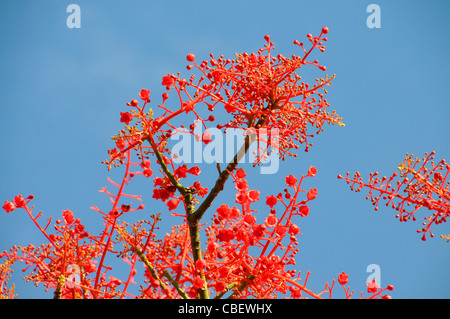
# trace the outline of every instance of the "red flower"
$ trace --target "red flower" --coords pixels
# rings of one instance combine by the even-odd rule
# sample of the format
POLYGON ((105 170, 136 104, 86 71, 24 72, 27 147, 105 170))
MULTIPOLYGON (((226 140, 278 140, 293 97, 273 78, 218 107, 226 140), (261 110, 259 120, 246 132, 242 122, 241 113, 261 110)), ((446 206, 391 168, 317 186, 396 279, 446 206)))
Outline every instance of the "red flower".
POLYGON ((193 53, 189 53, 186 58, 188 62, 193 62, 195 59, 195 55, 193 53))
POLYGON ((204 288, 205 281, 201 278, 198 276, 197 276, 193 284, 194 284, 194 288, 195 287, 198 289, 204 288))
POLYGON ((283 237, 284 237, 286 233, 286 229, 283 225, 279 224, 275 229, 275 233, 276 232, 278 236, 283 237))
POLYGON ((253 236, 256 236, 254 237, 259 238, 263 236, 266 230, 266 229, 265 225, 259 224, 261 225, 257 225, 253 226, 253 236))
POLYGON ((251 225, 255 223, 256 221, 256 217, 254 217, 254 216, 250 214, 246 214, 244 218, 244 221, 249 224, 251 225))
POLYGON ((17 207, 11 202, 7 201, 6 200, 4 205, 3 206, 3 210, 4 208, 6 212, 9 213, 15 209, 17 207))
POLYGON ((22 197, 22 195, 15 195, 15 199, 13 200, 13 204, 14 203, 16 207, 21 207, 25 206, 25 201, 22 197))
POLYGON ((266 204, 272 208, 273 208, 274 205, 276 205, 278 200, 277 199, 275 196, 271 195, 272 196, 267 196, 266 199, 266 204))
POLYGON ((379 288, 379 287, 376 282, 374 278, 372 281, 373 282, 367 282, 366 284, 368 288, 368 290, 367 288, 368 293, 375 293, 379 288))
POLYGON ((166 86, 168 87, 174 83, 174 79, 173 79, 172 75, 168 74, 167 76, 163 76, 162 81, 162 85, 166 86))
POLYGON ((177 168, 175 172, 178 177, 181 178, 185 178, 187 177, 186 172, 188 172, 188 170, 186 164, 183 164, 183 165, 177 168))
POLYGON ((348 278, 349 276, 343 272, 340 275, 339 273, 338 280, 339 284, 344 285, 348 283, 348 278))
POLYGON ((219 292, 225 291, 225 290, 227 286, 224 282, 223 282, 217 281, 219 282, 216 282, 214 286, 216 291, 219 292))
POLYGON ((250 201, 252 202, 259 201, 259 196, 260 192, 255 190, 250 190, 248 194, 249 196, 250 201))
POLYGON ((204 188, 202 187, 200 182, 199 181, 195 181, 197 182, 194 182, 193 186, 196 190, 198 194, 202 197, 207 194, 208 188, 204 188))
POLYGON ((164 179, 160 177, 157 177, 153 180, 155 188, 157 186, 161 186, 163 184, 164 180, 164 179))
POLYGON ((141 167, 145 169, 146 168, 150 168, 151 164, 151 161, 147 160, 144 160, 140 165, 141 167))
POLYGON ((145 100, 149 100, 150 94, 150 90, 142 89, 140 93, 139 94, 142 100, 147 101, 145 100))
POLYGON ((235 238, 235 236, 233 230, 230 228, 226 228, 220 230, 217 236, 217 239, 224 242, 228 242, 235 238))
POLYGON ((312 200, 315 199, 318 193, 317 189, 315 187, 314 189, 310 188, 307 194, 307 196, 308 200, 312 200))
POLYGON ((73 213, 69 210, 64 210, 62 213, 64 221, 67 225, 71 225, 74 221, 74 217, 73 213))
POLYGON ((231 272, 230 268, 226 266, 224 266, 219 269, 219 276, 223 278, 225 278, 229 276, 231 272))
POLYGON ((249 187, 248 188, 247 181, 245 180, 238 180, 240 181, 236 181, 236 185, 235 188, 241 192, 242 192, 246 191, 249 187))
POLYGON ((294 224, 292 224, 289 228, 288 232, 292 235, 295 235, 299 233, 300 229, 298 225, 294 224))
POLYGON ((237 193, 236 196, 236 203, 244 205, 249 199, 249 197, 248 193, 237 193))
POLYGON ((95 264, 91 261, 89 262, 85 265, 83 267, 84 271, 88 272, 86 273, 91 273, 97 271, 97 266, 96 268, 95 264))
POLYGON ((271 227, 275 226, 275 224, 276 224, 278 220, 276 216, 274 214, 270 214, 265 220, 265 225, 270 228, 271 227))
POLYGON ((290 186, 292 187, 296 185, 297 179, 291 174, 290 176, 286 177, 286 185, 290 186))
POLYGON ((197 270, 201 270, 205 268, 206 266, 206 262, 202 259, 198 259, 196 263, 196 268, 197 270))
POLYGON ((143 173, 145 177, 151 177, 153 173, 153 171, 151 169, 147 168, 148 169, 144 169, 143 173))
POLYGON ((129 125, 129 122, 133 120, 133 115, 131 113, 127 112, 120 112, 121 116, 120 122, 123 122, 127 124, 125 125, 129 125))
POLYGON ((230 207, 226 204, 222 204, 216 211, 217 211, 220 219, 228 219, 232 211, 230 207))
POLYGON ((246 176, 245 170, 243 169, 237 169, 236 172, 236 178, 241 179, 245 178, 246 176))
POLYGON ((210 143, 211 141, 212 143, 212 139, 211 134, 207 131, 205 131, 202 136, 202 141, 206 144, 210 143))
POLYGON ((116 145, 119 149, 123 150, 122 149, 126 147, 126 142, 122 139, 120 139, 116 141, 116 145))
POLYGON ((212 254, 216 252, 217 252, 218 246, 219 246, 218 244, 214 242, 210 242, 207 246, 207 249, 210 254, 212 254))
POLYGON ((168 191, 164 189, 153 189, 153 194, 152 198, 159 199, 163 201, 163 202, 167 200, 168 199, 170 195, 168 191))
POLYGON ((311 166, 308 171, 308 176, 315 176, 317 172, 317 169, 313 166, 311 166))
POLYGON ((300 216, 304 217, 309 215, 309 207, 307 206, 300 206, 299 208, 300 216))
POLYGON ((237 219, 240 215, 240 210, 234 206, 231 210, 231 212, 229 216, 230 219, 237 219))
POLYGON ((178 205, 181 200, 179 199, 173 199, 169 201, 168 200, 167 205, 169 209, 169 211, 171 211, 177 208, 178 205))
POLYGON ((197 166, 195 166, 191 168, 188 170, 188 174, 189 173, 193 175, 198 176, 200 173, 201 172, 199 167, 197 166))
POLYGON ((236 232, 236 239, 239 241, 247 241, 249 237, 249 231, 247 229, 241 228, 236 232))

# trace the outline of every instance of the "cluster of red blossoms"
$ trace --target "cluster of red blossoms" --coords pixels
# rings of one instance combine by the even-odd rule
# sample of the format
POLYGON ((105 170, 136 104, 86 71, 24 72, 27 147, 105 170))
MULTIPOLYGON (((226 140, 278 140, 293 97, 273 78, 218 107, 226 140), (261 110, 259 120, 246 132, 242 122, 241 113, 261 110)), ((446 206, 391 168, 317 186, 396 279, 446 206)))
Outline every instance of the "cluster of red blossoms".
MULTIPOLYGON (((199 62, 193 54, 187 54, 188 70, 198 70, 200 77, 192 75, 189 80, 170 74, 162 77, 162 85, 169 91, 162 94, 162 103, 153 108, 146 108, 151 102, 149 89, 142 89, 139 95, 140 101, 133 99, 127 105, 131 109, 120 113, 120 121, 126 125, 113 139, 116 146, 108 151, 109 157, 105 162, 108 167, 124 165, 125 169, 122 181, 118 183, 108 178, 115 191, 104 187, 100 190, 111 198, 111 207, 107 209, 92 207, 103 219, 103 231, 93 236, 70 210, 63 211, 62 218, 51 227, 51 217, 44 227, 38 222, 43 213, 34 214, 29 204, 34 196, 23 197, 19 195, 4 204, 3 209, 9 213, 18 208, 24 209, 48 242, 37 247, 31 244, 26 247, 15 246, 0 254, 5 260, 0 269, 0 295, 9 298, 15 296, 13 287, 7 287, 12 265, 17 261, 25 263, 30 272, 25 279, 52 291, 55 298, 215 298, 331 297, 335 280, 318 293, 306 288, 309 271, 303 279, 294 268, 300 230, 299 221, 311 214, 309 202, 319 196, 316 188, 302 189, 302 181, 316 175, 317 169, 312 165, 299 180, 293 175, 287 176, 284 192, 264 196, 248 185, 246 172, 237 165, 252 143, 261 139, 248 134, 240 151, 224 169, 217 165, 218 179, 206 187, 199 181, 189 182, 188 176, 200 179, 201 171, 197 165, 176 164, 177 155, 169 150, 170 136, 188 132, 207 145, 211 140, 206 127, 209 122, 219 129, 253 129, 278 130, 277 141, 271 144, 283 158, 304 143, 306 152, 311 145, 309 138, 323 130, 323 124, 343 124, 335 112, 326 111, 329 105, 324 95, 334 76, 317 79, 314 85, 305 84, 297 73, 305 64, 326 70, 317 60, 309 61, 308 57, 315 48, 324 53, 328 28, 324 27, 319 36, 306 35, 311 47, 294 40, 302 54, 289 57, 273 55, 274 45, 269 36, 265 36, 266 45, 257 52, 237 54, 235 59, 216 58, 211 54, 210 59, 199 62), (146 211, 140 196, 126 193, 125 188, 134 178, 153 178, 153 199, 163 201, 172 215, 180 217, 181 222, 162 238, 158 239, 158 223, 162 219, 160 213, 131 224, 125 221, 130 212, 146 211), (233 204, 216 204, 215 199, 224 188, 228 179, 232 180, 236 193, 233 204), (118 256, 129 266, 129 272, 120 279, 114 277, 110 259, 118 256), (220 122, 212 114, 218 106, 222 106, 230 118, 220 122), (145 271, 136 295, 130 291, 143 264, 145 271), (210 216, 211 224, 205 227, 204 217, 210 208, 216 212, 210 216), (203 136, 195 136, 195 125, 202 125, 205 129, 203 136), (176 127, 175 120, 193 124, 176 127)), ((393 287, 381 288, 374 283, 368 283, 369 298, 390 298, 385 292, 393 287)), ((342 272, 337 278, 349 299, 352 295, 347 287, 348 276, 342 272)), ((268 148, 260 151, 259 158, 267 155, 268 148)))
MULTIPOLYGON (((425 208, 429 211, 434 211, 429 217, 424 217, 423 228, 416 231, 422 234, 422 240, 426 241, 426 234, 429 233, 431 237, 435 237, 429 228, 434 224, 439 224, 446 221, 450 214, 450 200, 449 179, 450 165, 443 159, 435 164, 434 158, 435 152, 433 151, 422 159, 416 158, 408 154, 404 160, 398 167, 400 174, 395 172, 388 179, 385 175, 380 179, 377 172, 371 173, 367 184, 365 183, 359 172, 356 172, 353 178, 350 178, 348 172, 346 177, 339 175, 338 178, 343 179, 349 184, 352 190, 359 192, 364 188, 369 188, 369 193, 366 198, 370 199, 376 210, 378 210, 378 206, 381 199, 386 201, 386 206, 390 206, 398 212, 396 216, 401 222, 405 222, 409 220, 416 220, 415 214, 421 208, 425 208)), ((442 237, 446 238, 444 234, 442 237)))

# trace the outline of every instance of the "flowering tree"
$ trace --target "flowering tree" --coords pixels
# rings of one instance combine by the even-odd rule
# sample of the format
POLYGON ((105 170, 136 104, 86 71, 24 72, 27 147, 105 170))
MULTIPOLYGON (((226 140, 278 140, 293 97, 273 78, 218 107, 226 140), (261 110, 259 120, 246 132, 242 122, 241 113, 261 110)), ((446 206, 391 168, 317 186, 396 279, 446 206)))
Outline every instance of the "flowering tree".
MULTIPOLYGON (((253 146, 254 165, 261 165, 271 153, 281 157, 296 156, 295 152, 302 144, 306 152, 311 145, 311 138, 322 131, 325 124, 345 126, 335 112, 328 112, 329 105, 324 95, 334 76, 317 79, 315 84, 304 83, 297 71, 308 65, 326 72, 326 67, 308 59, 313 50, 324 52, 328 28, 324 26, 319 36, 307 35, 309 46, 294 40, 301 53, 287 58, 280 54, 274 55, 274 43, 265 35, 265 45, 258 52, 237 54, 234 59, 210 55, 210 59, 199 62, 192 53, 187 55, 188 70, 199 72, 188 79, 171 74, 162 77, 162 84, 166 89, 160 104, 151 106, 150 89, 141 89, 138 100, 133 98, 127 105, 130 109, 120 113, 120 121, 126 125, 113 139, 115 143, 104 162, 107 168, 124 166, 123 179, 118 183, 108 178, 115 190, 101 189, 111 200, 111 208, 91 207, 102 217, 104 228, 99 235, 91 234, 83 223, 69 210, 65 210, 51 229, 51 217, 45 225, 39 223, 42 212, 35 214, 30 203, 34 196, 16 195, 12 201, 5 201, 3 208, 8 213, 20 208, 26 211, 32 221, 45 237, 48 242, 37 247, 31 244, 26 247, 14 246, 0 255, 5 260, 0 269, 1 295, 7 298, 15 297, 14 287, 8 285, 12 265, 17 261, 25 263, 30 271, 26 279, 53 291, 55 298, 262 298, 292 297, 331 298, 335 282, 325 284, 323 290, 314 292, 307 288, 309 272, 302 279, 294 268, 300 230, 298 223, 309 214, 309 202, 316 199, 317 188, 303 189, 302 184, 305 179, 313 178, 318 170, 313 166, 305 168, 302 176, 285 176, 286 186, 284 191, 264 196, 248 182, 245 170, 237 165, 253 146), (209 175, 201 182, 202 172, 198 166, 180 162, 180 154, 169 149, 174 137, 185 133, 206 145, 213 142, 211 127, 221 131, 240 130, 244 136, 242 145, 224 169, 217 163, 217 180, 211 185, 209 175), (153 187, 153 199, 166 204, 168 211, 181 220, 162 239, 157 236, 158 223, 165 217, 159 214, 132 224, 126 222, 128 213, 149 209, 140 203, 141 196, 126 193, 126 186, 138 176, 148 178, 153 187), (112 268, 107 262, 107 255, 120 257, 131 267, 128 275, 120 280, 112 275, 112 268), (139 262, 145 266, 144 280, 139 287, 139 295, 129 294, 129 286, 134 284, 139 262), (217 195, 233 183, 236 197, 229 203, 216 203, 217 195), (217 108, 223 108, 230 117, 217 119, 217 108), (254 209, 257 202, 265 203, 268 213, 254 209), (174 123, 181 120, 183 124, 178 128, 174 123), (188 176, 194 177, 196 182, 190 183, 188 176), (198 127, 206 129, 198 135, 198 127)), ((445 221, 449 214, 448 165, 444 160, 434 165, 430 154, 421 166, 409 156, 399 168, 403 179, 394 188, 390 184, 395 177, 379 179, 373 173, 367 185, 357 172, 354 178, 338 176, 358 190, 369 187, 369 196, 377 207, 381 197, 399 211, 398 217, 403 221, 412 218, 418 209, 424 206, 436 212, 427 219, 428 223, 421 232, 428 232, 431 225, 445 221), (406 207, 412 204, 415 208, 409 212, 406 207), (406 179, 408 174, 414 175, 412 180, 406 179), (433 166, 429 170, 424 165, 429 163, 433 166), (406 194, 399 192, 404 186, 406 194)), ((392 285, 383 288, 370 281, 367 285, 368 298, 390 298, 385 292, 393 289, 392 285)), ((348 275, 343 272, 336 277, 349 299, 353 294, 348 285, 348 275)))

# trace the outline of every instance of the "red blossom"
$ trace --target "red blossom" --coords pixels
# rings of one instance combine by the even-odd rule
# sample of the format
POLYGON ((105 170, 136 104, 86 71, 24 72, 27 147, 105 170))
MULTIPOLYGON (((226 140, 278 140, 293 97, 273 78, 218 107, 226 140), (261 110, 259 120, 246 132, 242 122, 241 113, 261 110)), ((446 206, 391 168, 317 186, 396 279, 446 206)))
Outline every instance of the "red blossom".
POLYGON ((282 225, 279 224, 275 229, 276 234, 281 237, 284 237, 286 233, 286 228, 282 225))
POLYGON ((318 193, 317 189, 315 188, 310 188, 307 194, 307 196, 308 200, 312 200, 315 199, 318 193))
POLYGON ((234 239, 235 237, 234 232, 232 229, 228 228, 224 229, 221 229, 218 234, 217 237, 218 240, 224 242, 228 242, 234 239))
POLYGON ((366 283, 367 287, 368 294, 369 293, 373 293, 378 292, 376 291, 380 288, 379 287, 376 282, 374 278, 372 281, 373 282, 368 282, 366 283))
POLYGON ((193 53, 189 53, 186 58, 188 62, 192 62, 195 61, 195 55, 193 53))
POLYGON ((278 199, 275 196, 271 195, 266 197, 266 204, 272 208, 273 208, 273 206, 277 204, 278 199))
POLYGON ((206 266, 206 262, 202 259, 198 259, 195 265, 195 266, 197 270, 201 270, 205 268, 206 266))
POLYGON ((216 291, 221 292, 225 291, 225 290, 227 286, 224 282, 221 282, 219 281, 215 283, 214 287, 216 291))
POLYGON ((6 201, 5 202, 4 206, 3 204, 3 209, 8 213, 9 213, 15 209, 16 207, 12 202, 6 201))
POLYGON ((259 196, 260 192, 255 190, 250 190, 248 194, 248 197, 251 202, 254 202, 259 201, 259 196))
POLYGON ((177 168, 175 172, 176 175, 180 178, 185 178, 187 177, 186 173, 188 172, 188 169, 186 164, 183 164, 183 165, 177 168))
POLYGON ((270 228, 271 227, 275 226, 276 222, 277 224, 278 219, 272 214, 270 214, 265 220, 265 225, 270 228))
POLYGON ((151 162, 147 160, 144 160, 140 165, 142 168, 147 169, 145 168, 150 168, 151 164, 151 162))
POLYGON ((261 225, 254 225, 253 228, 253 236, 255 236, 255 238, 259 238, 263 236, 266 231, 266 229, 265 225, 259 224, 261 225))
POLYGON ((167 205, 169 209, 169 211, 171 211, 177 208, 181 200, 179 199, 173 199, 169 201, 168 200, 167 205))
POLYGON ((235 177, 238 179, 242 179, 246 177, 247 176, 245 172, 245 170, 241 169, 237 169, 236 172, 235 177))
POLYGON ((138 105, 138 101, 136 99, 132 99, 130 103, 129 102, 129 106, 137 107, 138 105))
POLYGON ((422 234, 422 240, 426 240, 426 235, 428 232, 432 238, 434 235, 431 231, 432 225, 446 222, 450 214, 450 194, 448 177, 450 173, 450 165, 443 159, 438 162, 434 162, 434 152, 427 154, 423 159, 415 158, 408 154, 404 160, 398 167, 400 174, 396 172, 389 177, 384 176, 380 178, 377 172, 371 173, 369 177, 368 182, 364 182, 359 172, 355 173, 353 178, 350 178, 348 171, 346 178, 338 174, 338 179, 343 179, 350 185, 350 189, 359 192, 364 188, 368 188, 369 193, 365 199, 370 199, 376 211, 378 208, 380 200, 385 200, 386 204, 398 212, 396 216, 401 222, 405 222, 409 220, 417 220, 415 215, 422 208, 422 212, 433 211, 431 215, 425 218, 424 227, 416 231, 422 234))
POLYGON ((349 276, 343 272, 340 275, 339 273, 338 280, 339 284, 344 285, 348 283, 348 278, 349 276))
POLYGON ((143 170, 143 173, 145 177, 151 177, 153 175, 153 171, 151 169, 147 168, 143 170))
POLYGON ((296 185, 297 181, 297 179, 291 174, 290 176, 286 177, 286 185, 291 186, 289 187, 294 187, 296 185))
POLYGON ((223 204, 215 211, 217 211, 220 218, 223 219, 228 219, 231 214, 231 209, 227 204, 223 204))
POLYGON ((219 276, 223 278, 225 278, 229 276, 231 272, 231 269, 229 267, 225 266, 219 268, 219 276))
POLYGON ((244 218, 244 220, 246 223, 251 225, 255 223, 256 221, 256 217, 250 214, 246 214, 244 218))
POLYGON ((315 176, 317 172, 317 169, 313 166, 311 166, 308 171, 308 176, 315 176))
POLYGON ((22 198, 22 195, 15 195, 15 197, 13 201, 13 204, 17 207, 21 207, 25 206, 25 199, 22 198))
POLYGON ((64 210, 62 213, 64 221, 67 225, 69 225, 73 224, 74 220, 75 220, 72 211, 68 210, 64 210))
POLYGON ((309 215, 309 207, 305 205, 299 207, 300 216, 304 217, 309 215))
POLYGON ((298 234, 300 230, 301 229, 297 226, 299 225, 293 224, 289 227, 289 228, 288 232, 292 235, 294 235, 294 236, 298 234))
POLYGON ((197 166, 195 166, 191 168, 187 171, 191 174, 195 176, 198 176, 201 172, 200 168, 197 166))
POLYGON ((173 75, 167 74, 169 75, 163 76, 162 81, 162 85, 168 87, 174 83, 175 82, 172 76, 173 75))
POLYGON ((207 131, 205 131, 202 136, 202 141, 206 144, 210 143, 211 141, 212 143, 212 139, 211 134, 207 131))
POLYGON ((123 150, 122 149, 126 147, 126 142, 122 139, 120 139, 116 141, 116 145, 119 149, 123 150))
POLYGON ((149 100, 150 96, 150 90, 144 89, 142 89, 139 94, 142 100, 146 101, 149 100))
POLYGON ((194 282, 193 283, 195 288, 200 289, 204 287, 205 282, 202 278, 197 276, 194 282))

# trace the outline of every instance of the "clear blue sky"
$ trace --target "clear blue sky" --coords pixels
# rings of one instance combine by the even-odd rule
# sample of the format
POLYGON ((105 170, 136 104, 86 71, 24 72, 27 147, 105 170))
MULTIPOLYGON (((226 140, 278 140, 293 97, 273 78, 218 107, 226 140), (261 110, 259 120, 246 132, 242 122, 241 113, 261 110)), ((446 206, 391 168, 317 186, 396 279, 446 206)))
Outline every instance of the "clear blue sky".
MULTIPOLYGON (((301 176, 311 164, 318 168, 317 177, 309 181, 311 187, 318 187, 319 195, 311 206, 310 216, 301 220, 300 252, 297 256, 297 270, 311 271, 308 287, 316 291, 343 271, 350 275, 350 285, 356 294, 366 290, 367 265, 380 265, 382 285, 393 284, 396 289, 390 294, 395 298, 450 298, 449 245, 438 235, 450 233, 448 223, 434 228, 436 238, 422 242, 416 231, 421 225, 422 213, 417 222, 399 223, 393 210, 383 207, 376 213, 364 194, 351 192, 345 182, 337 180, 336 175, 358 170, 365 176, 374 171, 390 176, 408 152, 422 157, 426 151, 436 150, 437 158, 450 160, 449 108, 448 15, 449 1, 253 1, 75 1, 81 7, 81 29, 69 29, 66 25, 68 1, 3 1, 0 16, 0 67, 1 89, 0 143, 2 151, 0 162, 0 201, 11 200, 15 194, 34 195, 35 212, 42 210, 45 217, 60 218, 62 210, 71 209, 87 226, 92 233, 101 228, 101 220, 89 207, 95 205, 107 209, 108 201, 98 190, 107 184, 106 176, 120 177, 122 169, 109 173, 101 162, 112 145, 109 138, 121 128, 120 112, 126 110, 125 102, 137 97, 141 88, 151 89, 152 101, 158 102, 162 92, 161 77, 167 73, 186 72, 186 54, 190 52, 205 60, 211 52, 231 57, 237 52, 254 52, 264 44, 263 35, 270 34, 278 52, 288 56, 298 50, 292 40, 306 41, 306 33, 318 34, 324 25, 330 28, 326 52, 320 55, 320 62, 327 66, 327 73, 337 75, 326 98, 342 117, 347 127, 330 126, 313 139, 314 144, 309 153, 299 152, 299 158, 289 158, 275 175, 260 175, 257 170, 250 172, 249 185, 260 190, 263 197, 284 189, 284 177, 292 173, 301 176), (381 29, 369 29, 366 25, 367 5, 377 3, 381 9, 381 29)), ((0 212, 0 250, 8 249, 12 244, 40 244, 45 240, 21 210, 8 214, 0 212)), ((20 264, 16 269, 15 280, 17 291, 22 298, 48 298, 52 295, 23 282, 20 264)), ((151 206, 151 185, 137 184, 133 190, 145 186, 144 203, 151 206)), ((314 71, 310 75, 312 79, 322 74, 314 71)), ((340 287, 336 287, 336 296, 340 296, 340 287)))

